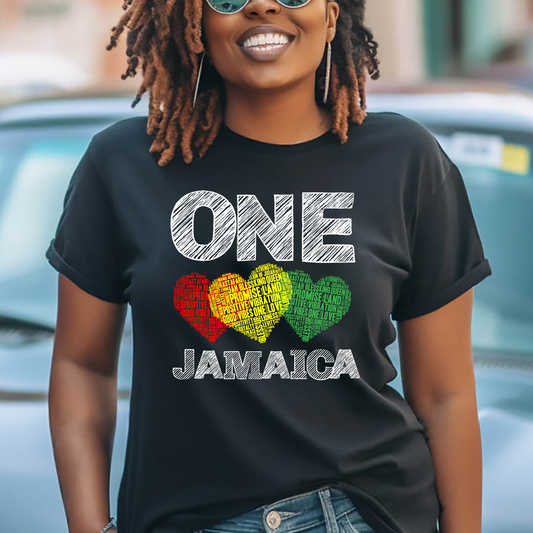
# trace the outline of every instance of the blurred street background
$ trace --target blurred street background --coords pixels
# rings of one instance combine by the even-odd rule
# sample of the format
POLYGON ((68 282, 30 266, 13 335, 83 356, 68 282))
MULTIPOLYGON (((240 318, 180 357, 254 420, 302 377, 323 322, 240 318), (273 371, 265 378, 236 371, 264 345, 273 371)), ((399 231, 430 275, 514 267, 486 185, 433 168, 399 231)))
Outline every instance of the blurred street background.
MULTIPOLYGON (((368 0, 367 5, 367 22, 378 42, 383 82, 393 81, 410 82, 447 77, 506 80, 527 87, 533 87, 533 0, 368 0)), ((119 83, 124 89, 136 87, 140 79, 120 81, 120 74, 125 70, 124 35, 120 39, 118 48, 109 53, 105 49, 111 28, 123 13, 120 0, 0 0, 0 99, 45 90, 51 87, 76 88, 86 84, 119 83)), ((370 83, 370 92, 376 83, 370 83)))

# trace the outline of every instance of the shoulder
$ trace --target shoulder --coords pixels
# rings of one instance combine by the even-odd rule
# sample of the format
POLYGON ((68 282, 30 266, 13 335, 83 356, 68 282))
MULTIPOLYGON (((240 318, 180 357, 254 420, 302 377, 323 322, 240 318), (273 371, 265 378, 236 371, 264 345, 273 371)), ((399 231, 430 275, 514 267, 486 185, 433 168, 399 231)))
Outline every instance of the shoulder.
POLYGON ((133 181, 137 176, 140 180, 149 172, 155 171, 159 168, 157 165, 156 154, 150 153, 150 147, 154 138, 146 132, 148 116, 136 116, 120 120, 102 129, 93 135, 86 152, 98 176, 111 196, 117 195, 127 186, 132 186, 133 181))
POLYGON ((354 128, 354 134, 350 140, 355 152, 360 155, 362 151, 371 161, 372 168, 399 186, 408 210, 413 202, 426 202, 439 188, 445 180, 454 164, 431 131, 421 123, 400 113, 389 111, 371 112, 370 110, 361 125, 354 128))
POLYGON ((414 155, 422 155, 426 154, 446 158, 447 157, 434 135, 430 132, 428 128, 419 122, 411 118, 397 112, 387 111, 375 112, 369 111, 363 123, 367 132, 382 142, 390 143, 406 153, 411 153, 414 155))
POLYGON ((91 141, 91 149, 93 154, 100 155, 109 152, 117 154, 124 150, 131 152, 132 149, 136 150, 141 147, 146 148, 151 144, 152 138, 147 132, 147 116, 136 116, 120 120, 106 127, 95 134, 91 141))
POLYGON ((365 146, 366 152, 379 159, 382 165, 386 165, 390 168, 395 169, 395 176, 399 171, 406 190, 413 192, 422 197, 429 196, 439 187, 454 164, 436 138, 427 127, 415 120, 399 113, 387 111, 385 112, 367 112, 367 116, 356 136, 358 142, 365 146))

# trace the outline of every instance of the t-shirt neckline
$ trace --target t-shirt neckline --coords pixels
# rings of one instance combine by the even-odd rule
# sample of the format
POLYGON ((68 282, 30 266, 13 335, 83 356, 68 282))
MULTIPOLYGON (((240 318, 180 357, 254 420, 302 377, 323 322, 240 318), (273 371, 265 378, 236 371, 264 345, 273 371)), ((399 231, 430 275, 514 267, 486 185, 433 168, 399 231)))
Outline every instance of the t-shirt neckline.
POLYGON ((258 153, 278 155, 298 154, 308 152, 326 145, 336 138, 335 134, 329 130, 319 136, 309 140, 294 144, 283 144, 269 143, 250 138, 238 133, 230 128, 222 121, 218 134, 219 137, 236 146, 245 150, 258 153))

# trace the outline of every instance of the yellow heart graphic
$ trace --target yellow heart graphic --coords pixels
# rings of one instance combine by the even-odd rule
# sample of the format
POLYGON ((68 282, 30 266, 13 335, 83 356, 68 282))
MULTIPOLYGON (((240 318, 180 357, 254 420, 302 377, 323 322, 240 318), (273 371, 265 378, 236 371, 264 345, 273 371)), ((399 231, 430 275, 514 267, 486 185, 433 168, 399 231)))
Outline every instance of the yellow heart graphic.
POLYGON ((271 264, 265 264, 258 267, 252 272, 247 280, 234 273, 225 274, 214 280, 209 289, 208 297, 213 315, 220 319, 223 323, 259 342, 264 343, 272 330, 288 308, 292 295, 292 284, 290 278, 281 267, 271 264))

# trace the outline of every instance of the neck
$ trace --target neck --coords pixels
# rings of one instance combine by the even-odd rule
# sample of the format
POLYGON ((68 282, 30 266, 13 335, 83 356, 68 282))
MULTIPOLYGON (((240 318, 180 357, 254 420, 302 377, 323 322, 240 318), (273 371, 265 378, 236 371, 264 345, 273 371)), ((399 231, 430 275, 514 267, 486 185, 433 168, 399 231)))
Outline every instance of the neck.
POLYGON ((264 142, 278 144, 294 144, 315 138, 327 132, 332 126, 332 119, 329 111, 318 106, 315 100, 314 86, 315 82, 314 78, 302 81, 297 86, 269 89, 248 89, 226 82, 226 105, 224 117, 225 124, 231 129, 244 136, 264 142))

